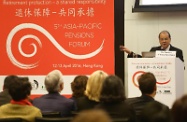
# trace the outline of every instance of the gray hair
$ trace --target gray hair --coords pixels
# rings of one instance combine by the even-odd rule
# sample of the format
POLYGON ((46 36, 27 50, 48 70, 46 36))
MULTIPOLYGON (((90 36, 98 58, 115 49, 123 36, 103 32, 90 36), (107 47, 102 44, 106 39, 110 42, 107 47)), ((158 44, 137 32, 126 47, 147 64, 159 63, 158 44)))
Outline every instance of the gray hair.
POLYGON ((61 71, 57 70, 52 70, 54 71, 49 72, 45 78, 45 85, 46 89, 49 93, 52 92, 58 92, 60 88, 60 84, 64 83, 63 82, 62 75, 61 71))

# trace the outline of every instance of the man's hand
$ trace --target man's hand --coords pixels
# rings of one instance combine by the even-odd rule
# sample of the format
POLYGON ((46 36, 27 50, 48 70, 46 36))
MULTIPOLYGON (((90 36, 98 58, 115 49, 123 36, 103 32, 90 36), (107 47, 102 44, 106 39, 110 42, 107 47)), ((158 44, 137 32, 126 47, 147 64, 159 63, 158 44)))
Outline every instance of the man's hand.
POLYGON ((121 51, 123 51, 127 53, 128 54, 132 53, 131 52, 129 49, 122 45, 119 46, 119 47, 121 51))

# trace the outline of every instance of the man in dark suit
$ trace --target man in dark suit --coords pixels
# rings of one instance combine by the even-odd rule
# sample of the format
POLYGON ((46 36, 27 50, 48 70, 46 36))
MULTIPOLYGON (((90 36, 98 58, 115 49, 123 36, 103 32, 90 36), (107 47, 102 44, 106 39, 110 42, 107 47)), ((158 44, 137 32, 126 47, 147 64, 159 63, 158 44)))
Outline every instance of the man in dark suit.
POLYGON ((143 74, 142 74, 138 80, 139 88, 142 94, 142 95, 138 97, 128 98, 126 99, 126 103, 133 106, 134 109, 137 117, 137 119, 138 121, 141 117, 141 113, 146 104, 151 103, 149 102, 155 101, 154 98, 156 94, 157 87, 156 84, 156 79, 153 73, 148 72, 143 74))
POLYGON ((39 108, 42 112, 42 113, 49 112, 61 112, 61 116, 64 117, 71 116, 71 112, 74 111, 75 111, 75 102, 71 99, 69 99, 61 95, 60 93, 63 89, 63 84, 62 73, 58 70, 52 70, 45 78, 45 85, 46 89, 48 92, 48 94, 44 95, 39 98, 35 98, 33 101, 33 105, 39 108))
POLYGON ((14 75, 9 75, 11 76, 7 76, 4 80, 3 90, 4 91, 0 92, 0 106, 10 102, 12 98, 11 97, 9 93, 9 87, 12 81, 14 81, 14 79, 18 78, 18 77, 14 75))
POLYGON ((155 74, 153 74, 149 72, 142 74, 138 80, 139 88, 142 94, 140 97, 128 98, 127 98, 126 102, 130 104, 134 107, 136 114, 139 115, 145 105, 149 102, 154 101, 154 96, 155 98, 157 88, 156 85, 156 79, 154 75, 155 74))
MULTIPOLYGON (((152 47, 150 51, 164 50, 167 51, 176 51, 176 57, 177 57, 182 61, 184 62, 183 55, 183 53, 181 49, 175 47, 170 44, 171 42, 171 36, 169 32, 165 30, 163 32, 162 30, 159 34, 159 40, 160 46, 154 47, 152 47)), ((125 47, 121 45, 120 46, 120 50, 125 52, 128 53, 128 58, 138 57, 142 57, 141 55, 137 54, 136 54, 125 47)))

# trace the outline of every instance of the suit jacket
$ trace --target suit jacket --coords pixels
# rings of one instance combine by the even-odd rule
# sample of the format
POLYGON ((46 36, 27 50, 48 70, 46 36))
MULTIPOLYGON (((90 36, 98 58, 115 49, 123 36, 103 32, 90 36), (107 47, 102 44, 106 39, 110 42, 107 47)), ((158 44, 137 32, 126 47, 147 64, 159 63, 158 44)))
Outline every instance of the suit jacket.
POLYGON ((4 91, 0 92, 0 106, 6 104, 10 102, 12 98, 11 97, 9 94, 8 90, 6 88, 4 91))
POLYGON ((154 98, 151 97, 147 95, 143 95, 139 97, 129 98, 126 99, 127 104, 132 105, 135 111, 137 116, 141 114, 141 112, 146 104, 152 101, 154 101, 154 98))
POLYGON ((144 109, 142 110, 141 119, 140 117, 139 122, 175 122, 170 120, 172 120, 171 113, 171 111, 168 106, 164 104, 157 101, 152 101, 145 105, 144 109))
POLYGON ((33 105, 40 109, 43 112, 61 112, 61 114, 63 117, 70 116, 72 111, 75 111, 75 104, 73 100, 66 98, 58 93, 50 93, 45 95, 44 95, 39 98, 35 98, 32 103, 33 103, 33 105))
MULTIPOLYGON (((182 50, 171 45, 170 46, 169 52, 170 51, 176 51, 176 58, 177 56, 180 60, 181 58, 181 62, 182 60, 184 63, 183 54, 182 50)), ((162 46, 158 46, 156 47, 152 47, 150 51, 162 50, 161 47, 162 46)))

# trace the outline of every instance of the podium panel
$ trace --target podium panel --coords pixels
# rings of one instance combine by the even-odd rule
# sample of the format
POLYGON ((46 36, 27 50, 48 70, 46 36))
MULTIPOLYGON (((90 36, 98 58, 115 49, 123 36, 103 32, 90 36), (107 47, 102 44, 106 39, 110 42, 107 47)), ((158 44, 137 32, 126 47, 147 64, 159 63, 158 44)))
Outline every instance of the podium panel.
POLYGON ((180 59, 176 58, 129 58, 128 61, 128 98, 141 96, 141 93, 138 86, 138 82, 137 80, 140 75, 146 72, 150 72, 154 74, 156 78, 157 82, 157 93, 154 99, 164 104, 169 106, 171 108, 173 104, 173 103, 176 99, 184 94, 184 64, 180 59))

